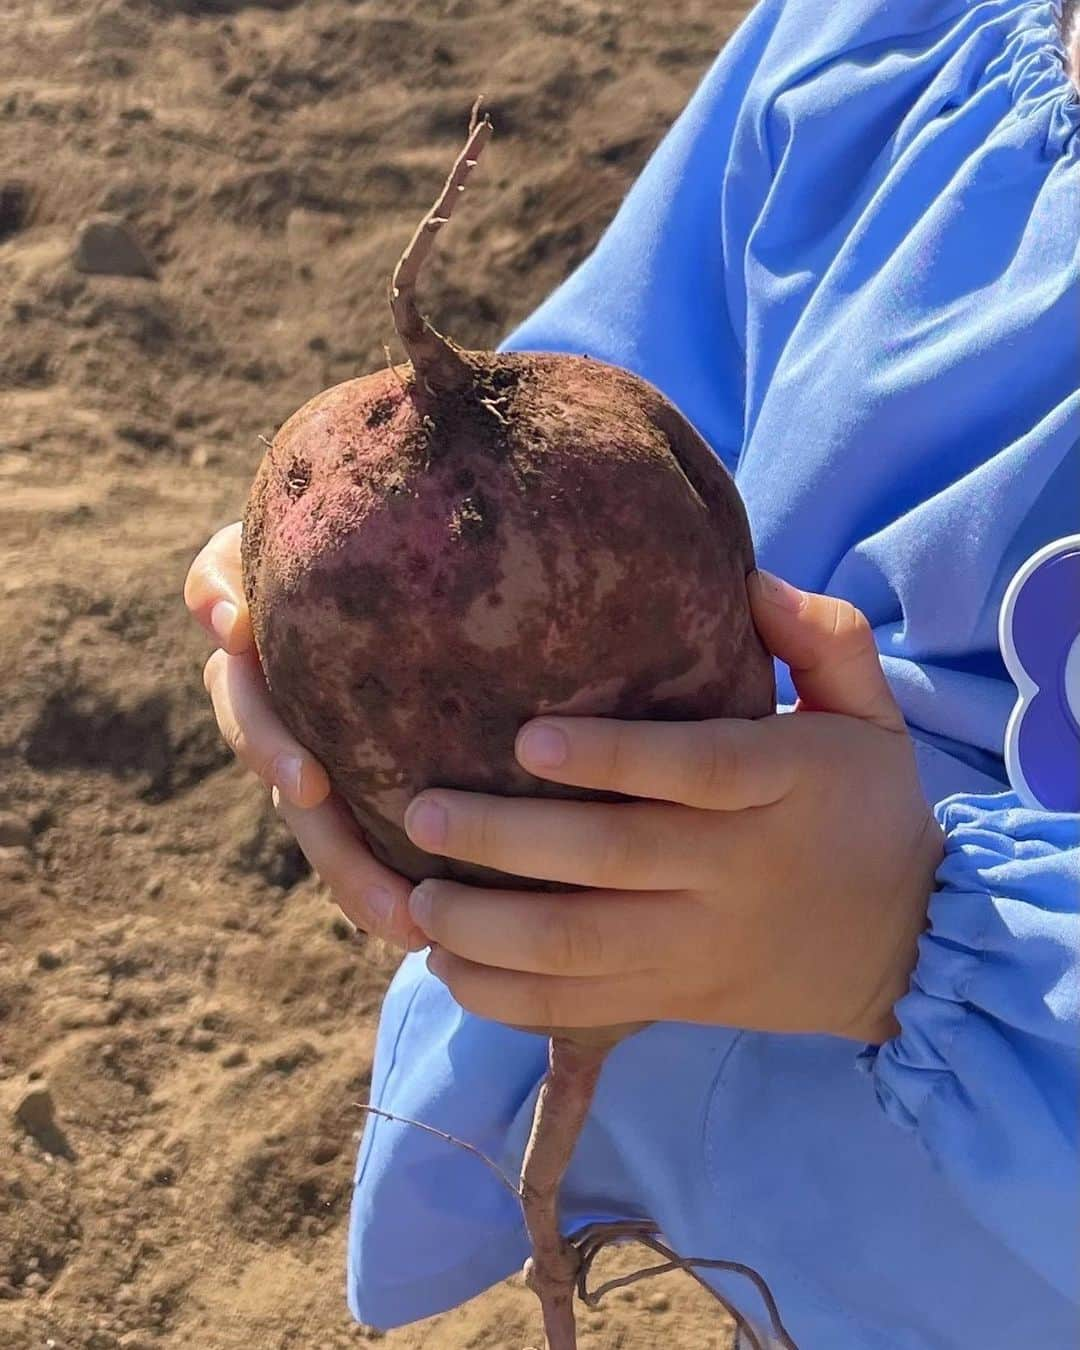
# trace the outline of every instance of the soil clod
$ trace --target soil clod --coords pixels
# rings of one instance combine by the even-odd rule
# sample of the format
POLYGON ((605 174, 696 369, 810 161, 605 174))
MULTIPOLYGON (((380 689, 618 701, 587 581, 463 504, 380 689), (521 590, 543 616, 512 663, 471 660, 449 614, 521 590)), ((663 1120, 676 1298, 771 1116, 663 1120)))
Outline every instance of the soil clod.
POLYGON ((72 260, 77 271, 89 274, 130 277, 152 278, 157 274, 154 264, 130 226, 120 217, 104 215, 84 222, 78 231, 72 260))

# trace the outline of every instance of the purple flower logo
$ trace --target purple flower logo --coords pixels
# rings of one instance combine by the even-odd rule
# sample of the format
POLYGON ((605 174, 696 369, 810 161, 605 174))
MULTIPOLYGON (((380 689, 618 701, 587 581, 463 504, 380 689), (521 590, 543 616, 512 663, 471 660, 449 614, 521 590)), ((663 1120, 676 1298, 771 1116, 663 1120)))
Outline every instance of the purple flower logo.
POLYGON ((1039 551, 1021 567, 1007 589, 999 620, 999 641, 1006 665, 1020 695, 1008 722, 1005 739, 1005 761, 1011 785, 1026 806, 1050 811, 1080 812, 1080 534, 1058 540, 1039 551))

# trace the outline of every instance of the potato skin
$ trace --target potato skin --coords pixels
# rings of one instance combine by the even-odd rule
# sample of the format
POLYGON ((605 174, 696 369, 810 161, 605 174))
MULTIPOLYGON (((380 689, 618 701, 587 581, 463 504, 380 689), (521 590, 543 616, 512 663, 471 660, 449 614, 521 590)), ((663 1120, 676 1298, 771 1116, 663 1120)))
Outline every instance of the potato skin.
POLYGON ((402 831, 403 811, 416 792, 431 785, 541 796, 596 796, 535 779, 517 766, 512 749, 521 723, 544 711, 664 720, 765 716, 775 708, 773 665, 751 622, 745 579, 755 563, 746 515, 732 479, 701 439, 656 389, 628 373, 583 357, 466 353, 475 381, 468 391, 436 400, 413 400, 411 366, 389 369, 327 389, 282 426, 258 471, 243 524, 244 579, 259 651, 276 708, 292 732, 322 761, 380 859, 414 881, 434 875, 501 885, 534 883, 429 855, 411 845, 402 831))

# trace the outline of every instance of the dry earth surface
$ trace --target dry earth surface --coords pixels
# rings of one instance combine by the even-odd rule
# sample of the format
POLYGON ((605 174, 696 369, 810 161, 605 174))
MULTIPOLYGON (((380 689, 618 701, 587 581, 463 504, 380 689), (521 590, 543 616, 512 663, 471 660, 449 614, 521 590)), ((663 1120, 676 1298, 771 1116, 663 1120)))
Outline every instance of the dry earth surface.
MULTIPOLYGON (((0 1344, 6 1350, 352 1346, 380 1340, 401 1350, 519 1349, 537 1339, 533 1300, 516 1279, 446 1316, 384 1336, 351 1323, 343 1304, 343 1257, 352 1161, 381 995, 393 965, 338 920, 256 787, 231 764, 209 720, 199 677, 205 648, 178 601, 185 566, 213 528, 237 516, 266 435, 313 392, 383 361, 385 280, 404 241, 441 182, 476 91, 486 90, 499 135, 427 278, 426 299, 443 327, 466 345, 490 346, 583 257, 744 7, 696 0, 401 0, 394 4, 274 0, 10 0, 0 8, 0 854, 0 1344)), ((585 1347, 728 1347, 724 1320, 686 1277, 667 1278, 583 1317, 585 1347)))

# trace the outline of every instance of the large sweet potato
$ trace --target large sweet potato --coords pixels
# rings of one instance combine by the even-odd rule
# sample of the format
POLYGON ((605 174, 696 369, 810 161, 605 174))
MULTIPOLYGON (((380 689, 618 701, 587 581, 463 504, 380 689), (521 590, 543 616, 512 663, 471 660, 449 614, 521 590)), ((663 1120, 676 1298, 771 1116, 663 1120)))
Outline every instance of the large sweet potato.
MULTIPOLYGON (((244 575, 257 643, 276 707, 294 734, 320 758, 379 858, 414 881, 435 874, 511 885, 521 880, 431 856, 411 845, 401 828, 405 807, 423 787, 442 786, 508 794, 588 795, 529 777, 514 762, 514 741, 523 722, 541 712, 684 720, 766 716, 774 705, 773 666, 751 622, 746 583, 754 559, 746 517, 733 481, 694 430, 658 391, 631 374, 580 356, 464 352, 429 326, 415 306, 415 282, 433 236, 446 219, 491 127, 474 117, 467 146, 394 273, 390 304, 409 362, 327 390, 299 410, 279 431, 258 472, 242 530, 244 575)), ((552 1032, 550 1071, 539 1096, 519 1193, 534 1252, 528 1279, 541 1301, 549 1350, 574 1350, 573 1294, 583 1255, 559 1230, 558 1191, 608 1049, 635 1026, 552 1032)))

